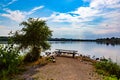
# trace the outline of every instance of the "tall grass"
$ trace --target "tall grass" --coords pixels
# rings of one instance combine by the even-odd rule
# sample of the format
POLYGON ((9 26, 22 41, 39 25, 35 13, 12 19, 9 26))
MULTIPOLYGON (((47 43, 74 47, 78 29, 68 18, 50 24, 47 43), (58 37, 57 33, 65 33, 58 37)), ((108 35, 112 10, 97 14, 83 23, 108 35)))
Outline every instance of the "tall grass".
MULTIPOLYGON (((118 80, 116 76, 107 76, 103 79, 106 80, 118 80)), ((119 78, 119 80, 120 80, 120 79, 119 78)))
POLYGON ((112 78, 110 80, 115 80, 116 80, 115 77, 118 79, 120 79, 120 66, 116 63, 115 63, 110 60, 106 61, 103 61, 97 62, 96 61, 95 66, 97 70, 97 72, 98 72, 106 76, 111 76, 108 78, 107 78, 104 80, 109 80, 109 79, 110 78, 112 78), (111 77, 112 76, 114 75, 114 77, 111 77), (112 79, 113 78, 115 79, 112 79))
POLYGON ((12 45, 5 45, 7 46, 0 45, 0 80, 9 80, 7 78, 10 74, 14 74, 18 72, 18 67, 22 61, 22 57, 21 57, 18 49, 12 45))

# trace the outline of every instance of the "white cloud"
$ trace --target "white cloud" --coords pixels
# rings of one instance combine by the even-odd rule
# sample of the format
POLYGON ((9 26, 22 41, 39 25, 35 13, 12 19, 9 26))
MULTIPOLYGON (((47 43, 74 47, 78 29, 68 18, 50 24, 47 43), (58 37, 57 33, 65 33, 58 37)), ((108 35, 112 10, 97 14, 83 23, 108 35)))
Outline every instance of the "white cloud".
POLYGON ((52 22, 59 22, 57 23, 62 22, 67 22, 72 24, 73 23, 79 23, 83 22, 92 21, 93 19, 93 17, 89 16, 94 14, 87 15, 89 14, 83 15, 82 14, 85 14, 83 13, 82 12, 81 15, 80 14, 76 15, 78 13, 76 12, 60 13, 56 12, 52 14, 51 16, 47 17, 41 17, 41 19, 48 20, 50 20, 52 22), (71 15, 72 14, 74 15, 71 15))
POLYGON ((18 10, 13 11, 8 9, 4 10, 8 13, 5 13, 0 15, 8 18, 17 22, 21 22, 25 17, 24 13, 18 10))
POLYGON ((78 23, 91 21, 95 18, 94 17, 99 16, 97 14, 101 13, 102 12, 96 9, 94 9, 90 7, 80 7, 74 11, 66 13, 63 13, 55 12, 48 17, 42 17, 42 19, 49 20, 51 20, 51 22, 66 22, 73 23, 77 23, 80 22, 78 23))
POLYGON ((94 29, 94 31, 91 31, 95 34, 105 34, 114 33, 118 33, 120 31, 118 29, 114 28, 102 28, 104 29, 100 28, 102 29, 99 28, 98 29, 94 29))
POLYGON ((104 14, 100 15, 106 19, 107 20, 105 20, 98 25, 98 30, 95 30, 94 28, 93 33, 98 34, 103 34, 116 33, 120 33, 120 29, 119 31, 120 27, 120 23, 119 22, 120 18, 120 14, 119 11, 115 10, 116 11, 108 12, 110 13, 106 12, 104 14))
POLYGON ((76 21, 77 22, 78 21, 77 18, 75 18, 69 14, 67 13, 53 13, 48 19, 52 20, 54 22, 69 22, 76 21))
POLYGON ((118 9, 118 11, 116 10, 114 11, 112 11, 108 13, 107 12, 102 15, 103 16, 106 18, 108 19, 106 20, 109 20, 111 22, 119 22, 120 18, 120 13, 118 9))
MULTIPOLYGON (((120 0, 83 0, 86 1, 90 1, 90 5, 87 7, 80 7, 75 10, 71 12, 66 13, 62 13, 56 12, 51 15, 52 16, 47 17, 43 17, 43 19, 48 19, 49 21, 49 19, 54 22, 68 22, 72 23, 77 22, 85 22, 94 20, 96 17, 105 17, 106 19, 106 15, 107 17, 110 13, 111 15, 111 10, 108 9, 109 6, 109 8, 114 6, 114 8, 119 7, 120 5, 120 0)), ((115 14, 119 14, 119 11, 114 14, 113 14, 115 17, 115 14)), ((113 10, 112 12, 114 12, 113 10)))
MULTIPOLYGON (((58 35, 62 37, 64 34, 69 35, 78 36, 76 37, 80 36, 85 37, 81 34, 85 32, 90 32, 94 34, 100 35, 102 34, 106 34, 118 32, 119 34, 120 24, 119 22, 120 18, 120 0, 84 0, 82 1, 89 2, 90 2, 90 5, 87 7, 78 7, 77 9, 70 12, 65 13, 55 12, 48 17, 42 17, 42 19, 47 20, 51 23, 63 23, 61 26, 63 26, 66 28, 61 27, 53 28, 51 29, 54 30, 54 35, 58 34, 58 35), (102 21, 97 23, 98 24, 88 24, 88 22, 92 22, 95 23, 98 21, 93 21, 98 17, 103 18, 103 20, 102 21), (65 22, 69 23, 69 25, 68 26, 64 26, 64 23, 65 22), (61 33, 61 34, 58 33, 62 32, 61 33)), ((18 10, 13 11, 11 10, 6 10, 7 13, 2 14, 2 16, 9 18, 15 21, 19 22, 25 19, 25 17, 29 15, 34 13, 36 11, 40 9, 44 8, 44 6, 39 6, 37 7, 36 7, 27 12, 18 10)), ((53 27, 55 26, 53 25, 52 25, 53 27)), ((60 25, 55 25, 58 26, 60 25)))
POLYGON ((95 9, 88 7, 79 7, 77 10, 72 12, 72 13, 80 15, 81 18, 84 18, 98 16, 95 14, 97 14, 101 11, 99 11, 96 9, 95 9))
POLYGON ((18 0, 13 0, 7 4, 7 6, 17 1, 18 0))
POLYGON ((13 11, 9 9, 4 9, 7 13, 0 14, 2 15, 0 16, 6 17, 17 22, 20 22, 24 20, 26 16, 27 16, 33 13, 38 10, 43 8, 45 6, 39 6, 37 7, 36 7, 31 10, 27 12, 23 11, 25 12, 19 10, 15 10, 13 11))
POLYGON ((7 27, 3 26, 0 25, 0 36, 8 36, 8 34, 10 31, 7 27))
POLYGON ((97 24, 97 28, 96 25, 91 26, 93 27, 87 26, 89 27, 85 30, 90 32, 91 32, 91 33, 99 35, 100 34, 101 35, 115 33, 120 33, 120 32, 119 28, 120 30, 119 21, 111 21, 107 20, 103 22, 98 25, 97 24))
POLYGON ((57 28, 51 28, 51 30, 54 30, 53 36, 59 38, 73 38, 73 37, 77 39, 80 38, 84 38, 83 34, 84 30, 83 29, 79 29, 66 27, 65 26, 63 27, 59 27, 61 28, 55 27, 57 28), (78 34, 79 34, 79 35, 78 36, 78 34))
POLYGON ((17 1, 18 0, 12 0, 6 4, 0 4, 4 7, 9 6, 10 5, 17 1))
POLYGON ((100 7, 104 8, 105 6, 105 1, 103 0, 92 0, 90 4, 90 7, 95 8, 102 8, 100 7))
MULTIPOLYGON (((114 33, 120 33, 119 28, 120 30, 120 22, 119 24, 120 16, 120 8, 119 10, 120 4, 120 0, 88 0, 86 1, 90 1, 90 5, 87 7, 80 7, 73 11, 72 12, 64 13, 55 12, 48 17, 44 17, 41 19, 45 19, 51 22, 55 22, 59 23, 66 22, 70 23, 70 25, 71 26, 67 27, 67 30, 63 29, 63 28, 58 27, 58 30, 65 31, 63 32, 67 34, 71 32, 72 32, 71 30, 75 31, 76 33, 79 32, 78 34, 75 35, 79 35, 79 33, 83 32, 90 32, 94 34, 100 35, 114 33), (98 17, 103 18, 103 20, 101 20, 101 22, 93 21, 98 17), (95 23, 97 22, 97 24, 88 24, 88 22, 92 22, 95 23), (79 30, 74 30, 74 28, 79 28, 79 30), (70 32, 66 31, 69 30, 71 31, 70 32), (112 10, 109 9, 112 8, 112 10), (80 30, 81 28, 82 30, 82 31, 80 30)), ((71 34, 76 34, 74 33, 73 33, 71 34)), ((56 32, 56 29, 55 30, 56 32)))
POLYGON ((39 6, 32 9, 32 10, 27 13, 27 15, 29 15, 33 13, 37 10, 44 8, 44 6, 39 6))
POLYGON ((90 7, 97 8, 113 8, 120 7, 119 2, 120 4, 120 0, 91 0, 90 7))

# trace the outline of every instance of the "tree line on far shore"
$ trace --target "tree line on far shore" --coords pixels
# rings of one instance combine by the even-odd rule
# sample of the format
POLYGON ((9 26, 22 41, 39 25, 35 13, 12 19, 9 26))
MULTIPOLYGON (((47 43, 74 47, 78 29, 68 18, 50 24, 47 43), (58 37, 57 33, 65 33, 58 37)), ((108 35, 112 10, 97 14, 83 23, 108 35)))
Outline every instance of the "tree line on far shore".
POLYGON ((0 36, 0 41, 8 41, 9 37, 4 36, 0 36))
POLYGON ((117 38, 114 37, 110 38, 104 38, 96 39, 96 42, 101 44, 105 44, 110 45, 108 44, 115 45, 120 44, 120 38, 117 38))
MULTIPOLYGON (((100 43, 103 44, 101 43, 110 44, 120 44, 120 38, 114 37, 110 38, 106 38, 92 39, 75 39, 61 38, 49 38, 48 41, 88 41, 100 43)), ((8 41, 9 37, 4 36, 0 36, 0 41, 8 41)))

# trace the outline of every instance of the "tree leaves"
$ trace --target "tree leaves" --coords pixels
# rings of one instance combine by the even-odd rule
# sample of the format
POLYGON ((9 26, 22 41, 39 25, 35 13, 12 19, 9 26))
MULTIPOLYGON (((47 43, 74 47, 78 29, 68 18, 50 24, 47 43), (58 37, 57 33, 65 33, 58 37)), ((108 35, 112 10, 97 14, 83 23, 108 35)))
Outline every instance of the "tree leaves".
MULTIPOLYGON (((48 49, 50 48, 50 44, 46 41, 52 36, 52 32, 49 28, 46 23, 46 21, 42 20, 41 21, 38 17, 37 19, 30 18, 26 21, 24 21, 19 25, 24 26, 20 31, 16 31, 14 35, 12 36, 13 42, 20 45, 19 48, 21 49, 25 49, 29 47, 34 50, 35 46, 37 49, 44 50, 48 49)), ((34 52, 33 50, 32 52, 34 52)))

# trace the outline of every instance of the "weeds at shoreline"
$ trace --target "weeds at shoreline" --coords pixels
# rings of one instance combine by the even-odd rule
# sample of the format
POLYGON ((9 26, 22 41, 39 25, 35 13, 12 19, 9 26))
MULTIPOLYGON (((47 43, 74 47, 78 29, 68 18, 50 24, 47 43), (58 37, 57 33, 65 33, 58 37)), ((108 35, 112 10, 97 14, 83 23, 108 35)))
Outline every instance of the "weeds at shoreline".
POLYGON ((11 76, 13 74, 19 73, 20 68, 19 70, 18 67, 18 66, 23 63, 22 62, 23 57, 21 56, 20 55, 19 50, 12 45, 2 46, 0 44, 0 79, 5 80, 9 80, 9 76, 11 76))
POLYGON ((96 62, 94 65, 96 69, 96 72, 104 76, 105 76, 104 80, 120 80, 120 66, 116 63, 115 63, 110 60, 106 61, 104 61, 96 62))

